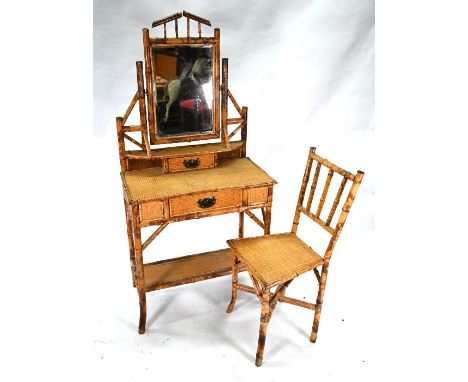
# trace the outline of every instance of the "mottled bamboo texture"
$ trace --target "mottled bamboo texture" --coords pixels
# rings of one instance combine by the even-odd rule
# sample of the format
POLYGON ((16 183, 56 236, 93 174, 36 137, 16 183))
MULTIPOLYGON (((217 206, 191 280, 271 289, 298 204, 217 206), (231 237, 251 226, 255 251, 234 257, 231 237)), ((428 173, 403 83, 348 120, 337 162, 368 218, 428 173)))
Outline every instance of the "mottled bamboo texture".
MULTIPOLYGON (((315 153, 316 149, 314 147, 310 149, 301 185, 291 232, 296 235, 301 213, 303 213, 332 235, 325 252, 323 264, 321 268, 321 272, 317 269, 320 265, 313 268, 314 273, 319 283, 317 298, 315 304, 285 296, 285 290, 295 277, 285 281, 277 286, 273 296, 270 288, 261 288, 262 283, 246 265, 254 288, 238 283, 237 269, 243 264, 241 259, 242 253, 236 250, 232 275, 232 298, 227 310, 228 313, 232 312, 237 298, 237 289, 258 295, 261 305, 261 312, 258 345, 255 364, 259 367, 262 363, 266 338, 267 326, 277 302, 285 302, 315 311, 310 339, 311 343, 316 341, 323 301, 330 260, 334 249, 362 180, 364 173, 360 170, 354 175, 333 164, 315 153), (332 177, 336 174, 343 177, 328 214, 326 222, 320 219, 329 190, 332 177), (328 171, 316 212, 314 213, 310 211, 314 195, 316 191, 320 172, 322 167, 327 167, 328 171), (338 220, 334 229, 330 224, 341 200, 347 181, 353 182, 344 203, 338 220), (303 205, 314 161, 316 162, 316 167, 309 191, 309 195, 305 208, 303 205)), ((268 260, 269 253, 261 254, 268 260)), ((270 214, 267 208, 265 212, 268 217, 270 214)), ((265 224, 269 226, 271 221, 267 223, 265 218, 265 224)), ((265 230, 265 235, 269 235, 269 231, 265 230)), ((254 221, 258 220, 255 216, 254 221)))

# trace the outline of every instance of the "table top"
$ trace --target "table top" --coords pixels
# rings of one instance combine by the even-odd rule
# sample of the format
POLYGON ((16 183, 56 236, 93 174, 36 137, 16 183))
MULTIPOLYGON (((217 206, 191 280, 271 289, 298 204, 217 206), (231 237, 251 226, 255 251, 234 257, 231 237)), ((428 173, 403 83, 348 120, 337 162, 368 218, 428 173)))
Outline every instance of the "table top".
POLYGON ((138 202, 161 199, 174 196, 191 194, 204 191, 233 188, 245 188, 265 186, 270 186, 278 183, 258 166, 248 158, 237 158, 222 161, 214 168, 173 173, 163 173, 161 168, 150 168, 146 169, 129 171, 122 173, 122 178, 129 197, 129 202, 138 202))

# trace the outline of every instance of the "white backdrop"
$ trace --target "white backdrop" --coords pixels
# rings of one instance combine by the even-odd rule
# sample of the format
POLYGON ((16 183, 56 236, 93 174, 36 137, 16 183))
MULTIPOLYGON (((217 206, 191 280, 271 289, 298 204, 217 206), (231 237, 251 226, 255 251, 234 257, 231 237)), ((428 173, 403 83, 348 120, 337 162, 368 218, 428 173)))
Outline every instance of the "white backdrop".
MULTIPOLYGON (((224 380, 248 380, 255 374, 261 380, 285 380, 291 372, 304 377, 317 367, 317 376, 330 376, 339 380, 352 373, 363 376, 370 373, 368 364, 372 358, 371 337, 361 334, 371 324, 365 310, 359 311, 352 302, 359 293, 371 293, 366 299, 374 299, 372 292, 364 292, 369 279, 358 281, 354 275, 359 269, 358 263, 372 260, 374 217, 374 6, 373 1, 207 1, 198 3, 100 0, 94 2, 94 153, 103 159, 95 165, 101 194, 107 196, 100 206, 100 215, 108 218, 99 257, 95 261, 103 267, 112 262, 112 271, 100 281, 102 297, 108 302, 98 308, 100 316, 94 335, 96 370, 104 376, 125 380, 133 376, 143 380, 153 380, 158 375, 172 373, 176 380, 189 377, 206 380, 217 380, 221 372, 224 380), (136 334, 138 308, 136 292, 131 288, 115 133, 114 117, 123 114, 136 89, 135 61, 143 59, 141 28, 148 27, 152 36, 151 21, 184 10, 206 18, 221 29, 221 57, 229 57, 229 87, 239 103, 249 107, 248 155, 280 183, 275 187, 272 233, 289 230, 309 146, 316 146, 318 153, 352 171, 361 169, 367 174, 336 253, 329 284, 318 342, 314 346, 307 341, 312 321, 311 312, 284 305, 276 311, 269 328, 264 365, 259 374, 253 364, 257 342, 259 307, 253 295, 241 296, 233 315, 227 316, 224 312, 229 300, 230 277, 148 294, 148 317, 147 332, 143 337, 136 334)), ((147 252, 146 261, 212 250, 226 246, 225 240, 237 235, 237 215, 181 223, 168 227, 147 252)), ((306 276, 291 289, 291 294, 314 300, 316 291, 313 276, 306 276)), ((259 230, 248 222, 247 235, 261 234, 259 230)))

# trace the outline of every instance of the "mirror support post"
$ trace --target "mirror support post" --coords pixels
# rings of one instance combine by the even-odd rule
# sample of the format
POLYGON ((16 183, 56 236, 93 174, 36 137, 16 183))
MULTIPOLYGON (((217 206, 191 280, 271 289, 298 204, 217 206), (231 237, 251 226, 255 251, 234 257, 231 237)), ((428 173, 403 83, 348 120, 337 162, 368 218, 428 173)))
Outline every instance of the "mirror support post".
POLYGON ((227 128, 228 100, 228 59, 223 57, 222 62, 222 74, 221 97, 221 117, 222 139, 222 143, 228 145, 229 143, 228 132, 227 128))

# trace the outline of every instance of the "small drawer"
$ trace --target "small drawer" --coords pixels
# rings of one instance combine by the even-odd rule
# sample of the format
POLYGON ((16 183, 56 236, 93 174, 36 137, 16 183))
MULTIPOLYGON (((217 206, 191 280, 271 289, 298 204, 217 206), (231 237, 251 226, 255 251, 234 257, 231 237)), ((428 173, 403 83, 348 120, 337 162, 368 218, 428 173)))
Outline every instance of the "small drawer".
POLYGON ((171 216, 178 216, 192 213, 205 212, 210 210, 214 210, 231 207, 241 206, 242 202, 242 191, 238 188, 233 190, 227 190, 210 192, 206 192, 188 196, 176 197, 170 200, 170 212, 171 216))
POLYGON ((249 190, 249 205, 262 204, 267 203, 268 199, 268 187, 261 187, 257 188, 253 188, 249 190))
POLYGON ((210 153, 208 154, 204 154, 173 158, 167 158, 165 168, 166 172, 169 173, 187 171, 198 169, 210 168, 215 167, 215 153, 210 153))
POLYGON ((140 220, 141 222, 154 220, 160 219, 164 217, 164 205, 162 201, 152 201, 154 202, 149 202, 141 204, 139 209, 140 215, 140 220))

